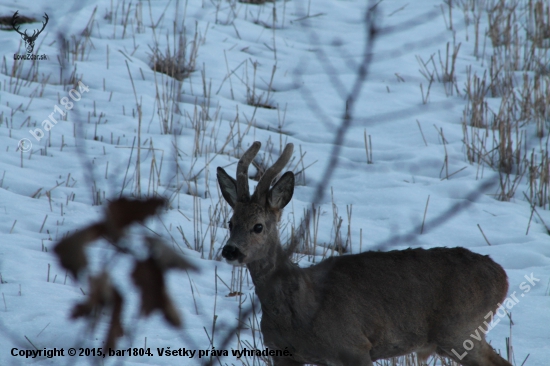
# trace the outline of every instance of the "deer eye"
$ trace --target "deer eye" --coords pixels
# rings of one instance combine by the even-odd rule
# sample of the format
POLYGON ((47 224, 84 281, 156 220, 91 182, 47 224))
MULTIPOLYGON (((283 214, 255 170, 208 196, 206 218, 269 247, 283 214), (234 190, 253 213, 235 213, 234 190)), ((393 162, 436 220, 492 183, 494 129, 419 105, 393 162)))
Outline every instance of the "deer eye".
POLYGON ((232 223, 230 222, 232 221, 228 221, 228 225, 229 231, 232 231, 233 227, 232 223))
POLYGON ((261 233, 263 229, 263 225, 261 224, 256 224, 253 229, 254 232, 259 234, 260 233, 261 233))

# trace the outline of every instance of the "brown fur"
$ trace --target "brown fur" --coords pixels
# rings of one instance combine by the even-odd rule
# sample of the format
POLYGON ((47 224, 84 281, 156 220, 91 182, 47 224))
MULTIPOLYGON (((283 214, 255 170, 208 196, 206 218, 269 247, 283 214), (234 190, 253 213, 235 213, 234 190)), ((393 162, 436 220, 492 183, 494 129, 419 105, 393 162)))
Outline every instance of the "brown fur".
MULTIPOLYGON (((372 252, 329 258, 310 268, 300 268, 292 263, 281 247, 277 225, 283 208, 291 200, 295 177, 288 172, 269 190, 269 182, 280 172, 292 154, 292 147, 288 147, 276 164, 278 169, 266 173, 265 192, 255 192, 251 198, 248 192, 248 183, 240 182, 241 187, 219 167, 218 178, 223 195, 234 209, 231 234, 223 252, 225 259, 247 264, 263 311, 261 326, 265 344, 272 349, 288 350, 293 356, 273 358, 275 366, 308 364, 329 365, 372 366, 375 360, 417 352, 420 361, 424 361, 434 352, 451 358, 465 366, 511 366, 488 345, 484 338, 486 315, 495 311, 506 296, 508 285, 506 274, 502 267, 489 258, 462 248, 407 249, 402 251, 372 252), (473 342, 474 348, 466 352, 463 344, 467 340, 473 342), (261 232, 256 232, 258 223, 263 226, 261 232), (477 342, 470 334, 482 337, 477 342), (466 353, 462 359, 456 357, 466 353)), ((247 157, 248 162, 257 153, 259 146, 256 142, 247 157)))

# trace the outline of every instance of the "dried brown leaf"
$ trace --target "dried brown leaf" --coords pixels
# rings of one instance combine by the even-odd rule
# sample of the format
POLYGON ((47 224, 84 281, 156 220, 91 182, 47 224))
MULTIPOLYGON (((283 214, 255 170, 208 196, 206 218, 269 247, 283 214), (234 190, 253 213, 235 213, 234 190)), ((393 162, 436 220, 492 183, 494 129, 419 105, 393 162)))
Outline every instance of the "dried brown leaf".
POLYGON ((132 277, 134 282, 141 292, 141 313, 148 317, 155 309, 159 309, 163 314, 166 320, 171 324, 177 327, 181 327, 181 320, 178 313, 166 291, 164 277, 164 271, 152 257, 145 260, 137 262, 132 273, 132 277))
POLYGON ((88 317, 92 317, 92 327, 93 329, 103 310, 108 307, 112 308, 111 322, 106 337, 106 349, 115 347, 117 337, 121 337, 124 333, 121 321, 123 298, 119 291, 112 285, 108 272, 103 272, 94 277, 90 277, 90 293, 85 301, 76 305, 71 314, 71 318, 88 317))
POLYGON ((115 348, 116 344, 116 339, 124 335, 124 331, 122 326, 121 319, 123 299, 122 295, 115 289, 113 289, 113 308, 110 326, 108 330, 106 340, 105 349, 115 348))
POLYGON ((71 314, 71 319, 88 316, 97 316, 100 312, 102 308, 113 304, 114 294, 116 291, 112 284, 108 272, 103 272, 89 279, 90 287, 89 294, 84 302, 77 304, 74 308, 71 314))
POLYGON ((102 224, 95 224, 83 230, 77 232, 60 241, 55 247, 54 250, 60 260, 62 266, 71 272, 76 279, 79 271, 87 266, 87 260, 84 249, 87 244, 99 238, 105 230, 102 224))
POLYGON ((228 297, 234 297, 244 295, 243 293, 238 291, 233 291, 235 292, 231 292, 227 295, 225 296, 228 297))
POLYGON ((160 198, 152 198, 145 200, 136 200, 124 198, 120 198, 120 199, 110 202, 107 208, 105 218, 105 223, 107 231, 106 235, 115 242, 118 241, 123 234, 123 230, 130 225, 137 222, 143 222, 146 218, 155 214, 158 208, 165 204, 165 200, 160 198))

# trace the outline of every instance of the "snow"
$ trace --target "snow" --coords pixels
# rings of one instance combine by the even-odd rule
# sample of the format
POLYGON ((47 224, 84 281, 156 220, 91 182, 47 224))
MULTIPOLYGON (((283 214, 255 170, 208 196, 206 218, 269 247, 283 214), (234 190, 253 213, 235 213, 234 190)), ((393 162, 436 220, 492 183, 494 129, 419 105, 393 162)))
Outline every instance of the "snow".
MULTIPOLYGON (((24 53, 24 44, 15 32, 0 31, 0 41, 5 59, 0 75, 0 273, 0 365, 38 364, 140 364, 171 365, 173 358, 156 356, 157 347, 209 350, 213 316, 217 314, 215 347, 237 323, 239 297, 227 297, 233 276, 242 271, 222 261, 208 260, 211 241, 217 254, 228 236, 224 222, 230 209, 219 201, 215 170, 220 165, 233 175, 238 155, 254 141, 262 141, 260 155, 272 163, 287 142, 295 143, 293 169, 307 168, 282 219, 283 239, 289 222, 297 224, 312 201, 317 184, 325 183, 318 243, 332 241, 333 200, 347 230, 346 205, 353 205, 351 228, 352 251, 416 247, 461 246, 491 257, 507 270, 511 293, 524 295, 512 310, 513 327, 507 316, 487 335, 493 347, 505 354, 505 338, 511 336, 517 365, 529 355, 526 366, 546 365, 550 357, 550 250, 546 228, 522 195, 528 186, 524 180, 510 203, 496 200, 498 172, 467 163, 461 120, 466 101, 462 94, 447 96, 443 84, 434 81, 427 104, 423 104, 419 84, 428 87, 415 56, 425 60, 454 42, 462 42, 456 66, 457 85, 462 89, 467 77, 467 66, 481 76, 489 60, 473 56, 473 27, 466 28, 461 10, 453 11, 454 33, 448 30, 438 0, 380 2, 376 23, 381 31, 376 37, 367 79, 353 107, 353 122, 346 134, 331 181, 321 182, 344 111, 346 97, 354 84, 365 47, 365 0, 279 1, 260 6, 229 1, 141 2, 90 0, 75 3, 69 8, 59 0, 38 2, 31 6, 8 0, 0 3, 0 15, 23 14, 39 18, 46 12, 51 20, 36 42, 34 53, 49 55, 49 61, 23 61, 17 77, 10 77, 14 53, 24 53), (102 347, 109 319, 105 316, 91 333, 85 321, 68 319, 74 304, 85 300, 86 282, 75 282, 58 263, 52 248, 63 236, 101 219, 105 200, 137 192, 136 171, 140 168, 142 196, 155 192, 170 199, 170 209, 145 223, 148 228, 161 235, 199 268, 199 272, 171 272, 168 278, 169 292, 184 321, 181 331, 168 325, 159 313, 145 319, 139 317, 139 292, 130 280, 131 260, 117 257, 109 267, 114 281, 126 298, 123 320, 128 334, 116 348, 150 346, 155 356, 34 358, 13 357, 11 349, 102 347), (173 79, 151 70, 150 57, 156 40, 162 53, 178 44, 173 35, 174 20, 179 31, 185 29, 187 43, 197 34, 199 42, 195 71, 181 83, 181 96, 168 90, 173 79), (74 71, 88 88, 63 119, 56 111, 57 122, 39 142, 28 131, 40 128, 71 88, 62 86, 74 71), (73 63, 73 53, 60 74, 58 32, 80 40, 86 52, 73 63), (245 103, 253 86, 266 103, 278 109, 256 108, 245 103), (432 222, 457 204, 464 203, 474 192, 475 199, 439 225, 432 222), (159 112, 176 110, 172 133, 165 134, 159 112), (141 138, 141 165, 136 167, 138 124, 136 100, 142 105, 141 138), (363 134, 371 135, 373 164, 367 164, 363 134), (527 275, 540 280, 526 293, 521 287, 527 275), (204 239, 202 250, 189 250, 178 228, 192 245, 204 239), (89 39, 80 36, 96 9, 89 39), (25 137, 33 146, 23 153, 17 145, 25 137), (429 196, 424 233, 418 235, 429 196), (208 217, 215 209, 222 212, 211 224, 208 217), (197 147, 194 124, 202 127, 197 147), (37 66, 38 81, 27 81, 37 66), (445 170, 445 153, 448 157, 448 180, 445 170), (479 192, 482 183, 493 184, 479 192), (277 24, 272 30, 274 10, 277 24)), ((93 271, 116 255, 112 247, 100 241, 87 249, 93 271)), ((251 280, 245 279, 242 291, 247 306, 254 292, 251 280)), ((206 359, 176 358, 180 364, 201 364, 206 359)), ((131 232, 130 241, 150 230, 140 227, 131 232)), ((550 223, 549 211, 538 209, 543 221, 550 223)), ((257 342, 246 329, 242 331, 243 340, 257 342)), ((222 359, 222 363, 239 364, 231 355, 222 359)), ((312 257, 306 255, 299 264, 307 266, 312 257)), ((236 337, 226 349, 238 348, 236 337)), ((41 23, 23 24, 29 31, 41 23)))

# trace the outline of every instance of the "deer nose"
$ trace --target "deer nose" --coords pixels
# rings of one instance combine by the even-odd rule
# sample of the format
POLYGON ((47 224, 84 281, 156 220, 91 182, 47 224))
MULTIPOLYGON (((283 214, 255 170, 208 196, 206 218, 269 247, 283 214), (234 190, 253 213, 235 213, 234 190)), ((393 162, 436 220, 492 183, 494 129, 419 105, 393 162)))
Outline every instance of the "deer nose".
POLYGON ((225 245, 222 251, 222 256, 229 261, 231 261, 235 260, 239 257, 240 253, 239 249, 236 247, 232 245, 225 245))

